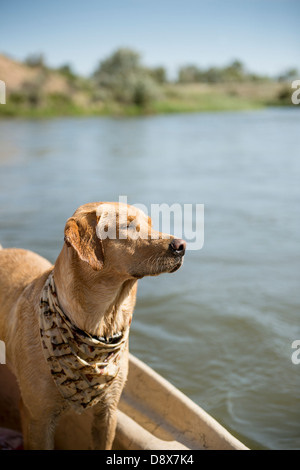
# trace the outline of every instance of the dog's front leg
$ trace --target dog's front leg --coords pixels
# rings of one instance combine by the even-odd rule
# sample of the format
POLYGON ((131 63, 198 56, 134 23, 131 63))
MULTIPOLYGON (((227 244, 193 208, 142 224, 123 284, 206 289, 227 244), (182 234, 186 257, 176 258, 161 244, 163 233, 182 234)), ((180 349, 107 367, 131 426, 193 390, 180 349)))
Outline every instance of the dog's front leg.
POLYGON ((24 450, 52 450, 54 447, 54 436, 56 424, 59 415, 56 413, 52 413, 48 414, 44 408, 36 417, 33 416, 21 400, 20 403, 20 412, 24 445, 24 450))
POLYGON ((99 450, 110 450, 113 444, 117 422, 117 416, 116 407, 108 407, 99 404, 95 406, 94 415, 92 425, 92 435, 93 445, 94 449, 99 450))

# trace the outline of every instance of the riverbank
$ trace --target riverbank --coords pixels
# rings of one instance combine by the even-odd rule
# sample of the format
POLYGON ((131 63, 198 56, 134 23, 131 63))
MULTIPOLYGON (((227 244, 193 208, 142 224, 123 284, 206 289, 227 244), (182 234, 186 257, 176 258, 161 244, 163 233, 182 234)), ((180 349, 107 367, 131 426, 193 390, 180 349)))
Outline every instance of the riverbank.
POLYGON ((108 59, 109 69, 103 65, 97 73, 89 77, 78 76, 67 66, 56 69, 50 68, 43 63, 22 63, 0 54, 0 78, 6 87, 6 104, 0 106, 0 116, 11 117, 37 118, 63 116, 89 116, 98 115, 127 116, 212 111, 226 111, 255 109, 270 106, 291 105, 291 87, 288 81, 272 79, 267 77, 254 77, 244 72, 240 64, 238 70, 233 66, 216 71, 213 82, 195 81, 197 77, 183 80, 182 74, 173 82, 168 81, 160 69, 147 69, 140 64, 138 57, 132 51, 120 50, 108 59), (128 70, 127 63, 130 58, 137 63, 128 70), (236 71, 232 77, 232 69, 236 71), (114 61, 114 68, 110 62, 114 61))
POLYGON ((160 98, 144 106, 132 104, 126 104, 110 100, 93 103, 86 101, 79 102, 58 94, 51 95, 38 106, 30 105, 22 100, 8 99, 5 105, 0 106, 0 116, 11 117, 37 118, 63 116, 92 116, 96 115, 105 116, 127 116, 178 113, 217 111, 233 111, 264 108, 271 106, 287 106, 291 105, 288 87, 273 81, 272 83, 246 83, 214 85, 206 84, 169 84, 162 86, 160 98))

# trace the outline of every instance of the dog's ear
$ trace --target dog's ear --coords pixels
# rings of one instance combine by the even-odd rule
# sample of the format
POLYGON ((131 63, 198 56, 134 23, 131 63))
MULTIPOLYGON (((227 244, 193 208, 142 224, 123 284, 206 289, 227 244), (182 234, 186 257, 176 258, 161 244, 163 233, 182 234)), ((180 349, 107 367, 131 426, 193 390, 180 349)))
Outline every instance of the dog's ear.
POLYGON ((69 218, 65 226, 64 239, 68 247, 72 247, 76 252, 81 260, 87 262, 95 271, 99 271, 103 267, 104 259, 102 241, 97 237, 96 233, 97 217, 95 212, 90 212, 83 215, 77 220, 73 217, 69 218))

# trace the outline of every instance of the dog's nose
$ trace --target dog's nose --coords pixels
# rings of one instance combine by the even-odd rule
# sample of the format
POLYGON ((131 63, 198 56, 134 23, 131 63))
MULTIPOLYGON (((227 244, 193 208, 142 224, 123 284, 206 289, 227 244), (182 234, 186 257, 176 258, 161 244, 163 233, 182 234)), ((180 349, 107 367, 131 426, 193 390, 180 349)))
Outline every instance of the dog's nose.
POLYGON ((170 244, 170 247, 172 251, 179 255, 183 256, 185 253, 186 247, 186 243, 184 240, 180 239, 173 239, 170 244))

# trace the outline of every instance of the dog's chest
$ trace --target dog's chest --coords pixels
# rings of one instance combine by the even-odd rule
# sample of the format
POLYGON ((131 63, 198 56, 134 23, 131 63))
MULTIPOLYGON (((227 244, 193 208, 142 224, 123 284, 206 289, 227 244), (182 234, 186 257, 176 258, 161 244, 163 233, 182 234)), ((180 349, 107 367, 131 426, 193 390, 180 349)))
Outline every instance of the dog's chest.
POLYGON ((127 345, 128 335, 128 330, 112 343, 106 343, 85 334, 73 326, 63 313, 58 303, 53 276, 52 272, 44 286, 40 302, 40 334, 44 355, 55 383, 63 397, 68 400, 74 409, 79 412, 96 404, 101 398, 105 389, 110 385, 119 372, 121 359, 127 345))

